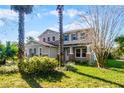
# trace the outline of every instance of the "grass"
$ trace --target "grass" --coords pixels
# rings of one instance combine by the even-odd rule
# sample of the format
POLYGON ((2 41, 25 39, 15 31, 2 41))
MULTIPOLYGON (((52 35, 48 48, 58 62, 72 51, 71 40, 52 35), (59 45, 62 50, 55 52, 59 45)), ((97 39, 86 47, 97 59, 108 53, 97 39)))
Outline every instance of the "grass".
POLYGON ((59 88, 57 87, 64 88, 92 88, 96 87, 113 88, 124 87, 124 62, 120 62, 112 60, 109 60, 106 65, 107 67, 107 69, 99 69, 95 67, 86 66, 82 65, 73 65, 73 67, 77 70, 72 71, 68 71, 58 72, 57 71, 53 73, 48 73, 48 75, 40 74, 42 75, 26 75, 18 73, 2 74, 0 74, 0 87, 4 88, 13 87, 19 88, 21 87, 26 88, 30 87, 35 88, 35 87, 40 88, 59 88))

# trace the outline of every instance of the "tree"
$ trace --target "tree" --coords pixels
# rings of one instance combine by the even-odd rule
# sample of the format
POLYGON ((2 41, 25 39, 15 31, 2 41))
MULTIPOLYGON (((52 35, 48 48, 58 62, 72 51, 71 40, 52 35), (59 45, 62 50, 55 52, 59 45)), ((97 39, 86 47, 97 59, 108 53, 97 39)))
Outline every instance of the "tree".
POLYGON ((1 42, 0 45, 0 64, 5 64, 5 62, 3 62, 3 61, 5 57, 5 47, 1 42))
POLYGON ((31 36, 30 36, 26 38, 26 42, 34 41, 35 39, 31 36))
POLYGON ((95 52, 96 56, 97 66, 100 67, 104 67, 104 65, 108 56, 108 55, 113 47, 115 36, 116 38, 119 32, 122 28, 124 15, 124 11, 123 7, 119 6, 88 6, 88 9, 85 10, 87 11, 81 14, 80 15, 81 20, 86 27, 89 28, 90 32, 90 38, 89 38, 92 43, 91 45, 91 49, 95 52))
POLYGON ((59 16, 59 32, 60 36, 58 37, 60 37, 59 48, 59 56, 60 66, 65 65, 63 63, 64 59, 63 58, 64 54, 63 51, 64 53, 63 44, 63 10, 64 6, 62 5, 58 5, 57 8, 59 16))
POLYGON ((7 59, 13 59, 14 61, 14 57, 17 56, 18 48, 17 49, 17 44, 13 42, 11 43, 9 40, 7 43, 6 41, 6 46, 2 44, 0 44, 0 52, 1 50, 0 57, 0 62, 3 64, 5 64, 7 59), (4 62, 3 63, 3 61, 4 61, 4 62))
POLYGON ((118 45, 117 51, 115 51, 119 53, 118 54, 119 56, 124 54, 124 36, 122 34, 120 37, 119 35, 116 39, 115 37, 115 41, 118 45))
POLYGON ((19 17, 18 15, 19 19, 18 24, 19 25, 18 29, 19 37, 18 45, 19 51, 18 52, 18 56, 20 60, 20 61, 24 59, 24 49, 25 51, 24 44, 24 22, 25 18, 24 20, 25 16, 24 18, 25 14, 30 14, 32 11, 33 6, 31 5, 11 5, 11 9, 19 13, 19 17))

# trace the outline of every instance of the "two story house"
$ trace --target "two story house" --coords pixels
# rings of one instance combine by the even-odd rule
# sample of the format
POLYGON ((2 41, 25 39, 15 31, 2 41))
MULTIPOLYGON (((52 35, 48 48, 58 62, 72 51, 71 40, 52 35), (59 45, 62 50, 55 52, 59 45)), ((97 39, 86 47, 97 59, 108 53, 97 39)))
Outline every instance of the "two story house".
MULTIPOLYGON (((91 53, 90 46, 91 42, 89 38, 90 38, 90 33, 89 29, 76 29, 78 30, 73 30, 64 32, 64 57, 65 61, 74 60, 89 60, 91 55, 91 53)), ((49 29, 48 29, 40 35, 38 36, 39 40, 37 41, 31 41, 26 44, 26 54, 27 56, 36 55, 41 56, 46 55, 50 57, 57 58, 59 43, 59 33, 55 31, 53 31, 49 29)))

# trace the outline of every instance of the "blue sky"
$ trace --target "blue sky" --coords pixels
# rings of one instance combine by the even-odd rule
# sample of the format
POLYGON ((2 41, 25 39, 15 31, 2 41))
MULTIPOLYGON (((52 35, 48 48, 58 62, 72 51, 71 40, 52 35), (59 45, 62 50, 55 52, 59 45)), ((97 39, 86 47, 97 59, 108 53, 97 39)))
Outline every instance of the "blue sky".
MULTIPOLYGON (((48 6, 42 5, 40 6, 34 6, 33 11, 31 14, 25 16, 25 36, 32 36, 36 38, 39 35, 44 31, 47 29, 58 30, 58 16, 56 10, 56 6, 54 5, 48 6)), ((0 7, 0 40, 3 42, 10 40, 11 41, 17 41, 18 37, 18 14, 15 12, 10 10, 10 6, 7 6, 3 5, 1 6, 0 7)), ((73 29, 75 28, 75 24, 78 24, 78 22, 76 22, 78 19, 78 15, 80 12, 80 8, 83 6, 78 6, 74 5, 76 6, 65 6, 64 9, 64 31, 68 30, 73 29)), ((80 28, 80 27, 81 26, 77 27, 80 28)))
MULTIPOLYGON (((50 6, 47 5, 43 5, 39 6, 34 6, 33 11, 32 13, 25 16, 25 36, 32 36, 36 38, 39 35, 44 31, 47 29, 58 30, 58 17, 55 4, 50 6)), ((0 40, 5 43, 7 41, 18 41, 18 14, 15 12, 10 10, 10 6, 1 5, 0 8, 0 40)), ((82 28, 81 24, 80 26, 78 21, 79 20, 79 16, 78 15, 82 12, 86 10, 87 6, 71 5, 68 5, 64 6, 64 31, 75 29, 82 28)))

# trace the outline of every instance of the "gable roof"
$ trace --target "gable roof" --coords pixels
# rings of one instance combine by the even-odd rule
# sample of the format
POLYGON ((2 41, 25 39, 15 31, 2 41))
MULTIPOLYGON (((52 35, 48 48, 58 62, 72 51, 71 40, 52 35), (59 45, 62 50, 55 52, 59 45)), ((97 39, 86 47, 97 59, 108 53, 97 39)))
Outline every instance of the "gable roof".
POLYGON ((90 31, 90 28, 86 28, 84 29, 77 29, 64 32, 64 34, 74 33, 79 32, 86 31, 90 31))
POLYGON ((38 36, 38 38, 42 36, 44 34, 50 31, 51 32, 59 34, 59 32, 54 31, 50 29, 46 29, 46 31, 45 31, 38 36))
POLYGON ((49 47, 57 47, 51 44, 45 43, 47 42, 42 42, 34 40, 35 41, 31 41, 25 44, 28 45, 32 42, 36 44, 37 44, 49 47))

